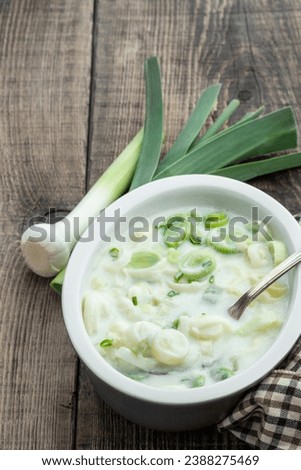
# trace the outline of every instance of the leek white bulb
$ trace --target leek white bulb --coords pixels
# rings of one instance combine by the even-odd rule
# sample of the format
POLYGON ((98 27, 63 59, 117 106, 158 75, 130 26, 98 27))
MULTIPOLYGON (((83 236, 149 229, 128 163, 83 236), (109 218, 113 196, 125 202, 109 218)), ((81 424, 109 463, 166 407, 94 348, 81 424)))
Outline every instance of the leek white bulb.
POLYGON ((113 162, 70 214, 64 219, 54 224, 37 224, 29 227, 23 234, 21 240, 21 247, 23 255, 28 266, 37 274, 46 277, 54 276, 66 266, 71 252, 79 238, 85 231, 94 218, 106 207, 123 194, 128 187, 132 179, 141 149, 143 137, 143 130, 142 128, 129 144, 113 162))
POLYGON ((50 277, 58 273, 67 264, 71 250, 70 244, 65 242, 63 235, 58 224, 44 224, 37 224, 28 228, 23 234, 21 240, 21 247, 24 258, 28 266, 37 274, 44 277, 50 277))

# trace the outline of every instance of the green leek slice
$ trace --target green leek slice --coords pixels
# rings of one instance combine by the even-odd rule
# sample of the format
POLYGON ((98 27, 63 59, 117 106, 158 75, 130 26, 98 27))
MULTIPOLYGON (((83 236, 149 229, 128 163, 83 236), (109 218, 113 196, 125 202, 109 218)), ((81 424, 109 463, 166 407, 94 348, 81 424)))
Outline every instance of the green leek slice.
POLYGON ((223 226, 227 224, 229 220, 228 215, 224 212, 214 212, 216 213, 211 213, 205 216, 204 222, 205 226, 205 228, 210 229, 219 227, 223 226))
POLYGON ((100 347, 105 348, 111 347, 113 344, 113 340, 108 338, 107 338, 103 340, 99 343, 100 347))
POLYGON ((187 223, 186 216, 182 214, 175 214, 167 219, 165 226, 164 237, 164 241, 167 246, 176 248, 175 247, 179 246, 182 242, 186 240, 188 233, 188 228, 187 223))
POLYGON ((228 237, 227 236, 224 240, 218 241, 213 241, 212 236, 208 236, 206 241, 208 245, 215 249, 218 252, 224 254, 236 254, 240 252, 239 244, 233 241, 228 237))
POLYGON ((199 375, 201 376, 198 376, 193 380, 191 385, 193 389, 194 388, 200 387, 204 386, 205 382, 205 377, 203 375, 199 375))
POLYGON ((160 261, 160 258, 158 254, 151 252, 142 251, 140 252, 133 253, 130 261, 128 265, 128 267, 136 269, 143 269, 152 267, 160 261))
POLYGON ((114 259, 117 259, 119 256, 119 249, 115 247, 114 247, 110 249, 109 252, 110 256, 114 259))
POLYGON ((268 247, 273 259, 274 263, 275 266, 279 264, 286 259, 287 255, 287 249, 285 244, 281 241, 278 240, 268 241, 268 247))
POLYGON ((216 381, 221 381, 229 378, 234 375, 233 371, 231 369, 224 367, 219 367, 221 368, 213 369, 211 372, 211 377, 216 381))
POLYGON ((217 102, 217 98, 221 88, 220 83, 215 85, 211 86, 204 90, 195 108, 191 114, 186 124, 182 130, 171 148, 162 160, 160 164, 162 169, 172 164, 187 153, 187 152, 202 128, 212 109, 217 102))
POLYGON ((212 255, 204 251, 197 250, 193 250, 182 256, 179 263, 179 267, 185 278, 189 282, 198 281, 208 276, 215 270, 216 266, 215 260, 213 259, 212 255))

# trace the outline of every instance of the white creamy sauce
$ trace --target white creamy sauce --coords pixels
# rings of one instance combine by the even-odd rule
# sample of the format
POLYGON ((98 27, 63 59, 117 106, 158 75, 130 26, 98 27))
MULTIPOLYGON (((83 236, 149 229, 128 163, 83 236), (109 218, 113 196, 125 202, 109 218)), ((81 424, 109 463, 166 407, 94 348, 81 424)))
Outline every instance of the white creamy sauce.
MULTIPOLYGON (((223 229, 229 230, 227 219, 221 227, 206 228, 203 222, 197 224, 197 233, 203 235, 202 243, 192 243, 189 237, 191 230, 186 223, 177 225, 185 228, 186 238, 178 243, 166 242, 167 230, 166 225, 155 229, 153 235, 158 235, 158 242, 152 240, 152 232, 147 233, 147 241, 131 241, 128 235, 126 242, 113 241, 102 247, 88 276, 83 299, 83 318, 86 329, 96 349, 114 368, 131 378, 150 386, 172 389, 182 389, 204 386, 229 377, 250 366, 267 351, 276 338, 285 319, 288 303, 288 285, 285 277, 273 285, 248 307, 239 321, 232 319, 226 311, 241 295, 286 256, 285 246, 279 241, 267 241, 259 234, 258 241, 254 241, 251 229, 242 225, 237 229, 236 236, 246 235, 247 240, 240 242, 229 241, 215 242, 211 238, 223 229), (218 245, 224 251, 237 251, 233 253, 218 252, 218 245)), ((204 207, 197 212, 205 215, 216 211, 204 207)), ((234 215, 227 211, 226 216, 230 219, 234 215)), ((168 228, 172 230, 177 222, 168 228)))

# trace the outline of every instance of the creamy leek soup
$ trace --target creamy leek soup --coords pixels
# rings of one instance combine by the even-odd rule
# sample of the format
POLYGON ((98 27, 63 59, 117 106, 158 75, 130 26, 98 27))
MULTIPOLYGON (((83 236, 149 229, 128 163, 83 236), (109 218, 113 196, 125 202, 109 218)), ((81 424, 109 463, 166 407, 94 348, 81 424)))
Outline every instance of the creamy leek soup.
POLYGON ((283 277, 272 285, 249 306, 239 321, 232 319, 226 311, 240 296, 287 256, 286 248, 283 242, 274 238, 271 230, 266 227, 262 230, 259 223, 237 220, 235 213, 209 208, 200 208, 196 213, 166 214, 163 222, 150 221, 150 230, 125 234, 126 241, 117 241, 113 236, 110 243, 103 244, 89 272, 83 298, 83 320, 88 334, 97 351, 116 369, 130 378, 150 386, 171 389, 184 389, 206 386, 228 378, 247 368, 265 353, 274 341, 285 319, 288 305, 288 289, 287 278, 283 277))

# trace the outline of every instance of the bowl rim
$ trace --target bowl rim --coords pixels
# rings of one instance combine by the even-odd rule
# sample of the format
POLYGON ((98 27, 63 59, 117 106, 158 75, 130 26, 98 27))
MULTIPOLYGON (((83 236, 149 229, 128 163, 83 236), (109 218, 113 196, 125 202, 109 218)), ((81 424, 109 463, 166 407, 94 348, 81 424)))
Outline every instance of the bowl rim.
MULTIPOLYGON (((174 390, 152 387, 133 380, 114 369, 98 352, 92 343, 85 329, 82 317, 80 292, 82 288, 82 282, 89 259, 99 243, 99 238, 95 238, 88 243, 77 243, 72 253, 66 269, 62 292, 62 307, 64 320, 68 335, 75 350, 82 361, 98 379, 106 383, 114 389, 126 395, 144 401, 167 405, 192 405, 200 402, 204 403, 240 393, 258 383, 284 359, 296 342, 301 332, 301 325, 297 299, 297 292, 301 283, 301 275, 300 266, 295 268, 294 278, 295 292, 290 304, 290 313, 286 322, 270 349, 258 360, 245 370, 225 381, 199 388, 183 390, 174 390)), ((289 240, 294 252, 301 248, 301 228, 289 211, 280 203, 266 193, 251 185, 229 178, 212 175, 180 175, 153 181, 126 194, 110 205, 106 210, 106 216, 113 215, 114 211, 120 207, 125 213, 134 208, 137 204, 141 205, 152 197, 165 196, 176 187, 181 190, 199 186, 212 190, 213 185, 217 186, 219 191, 223 190, 236 195, 243 195, 281 220, 281 225, 285 227, 289 226, 289 240)), ((97 217, 93 222, 95 230, 100 221, 97 217)), ((88 230, 82 236, 87 234, 88 230)))

